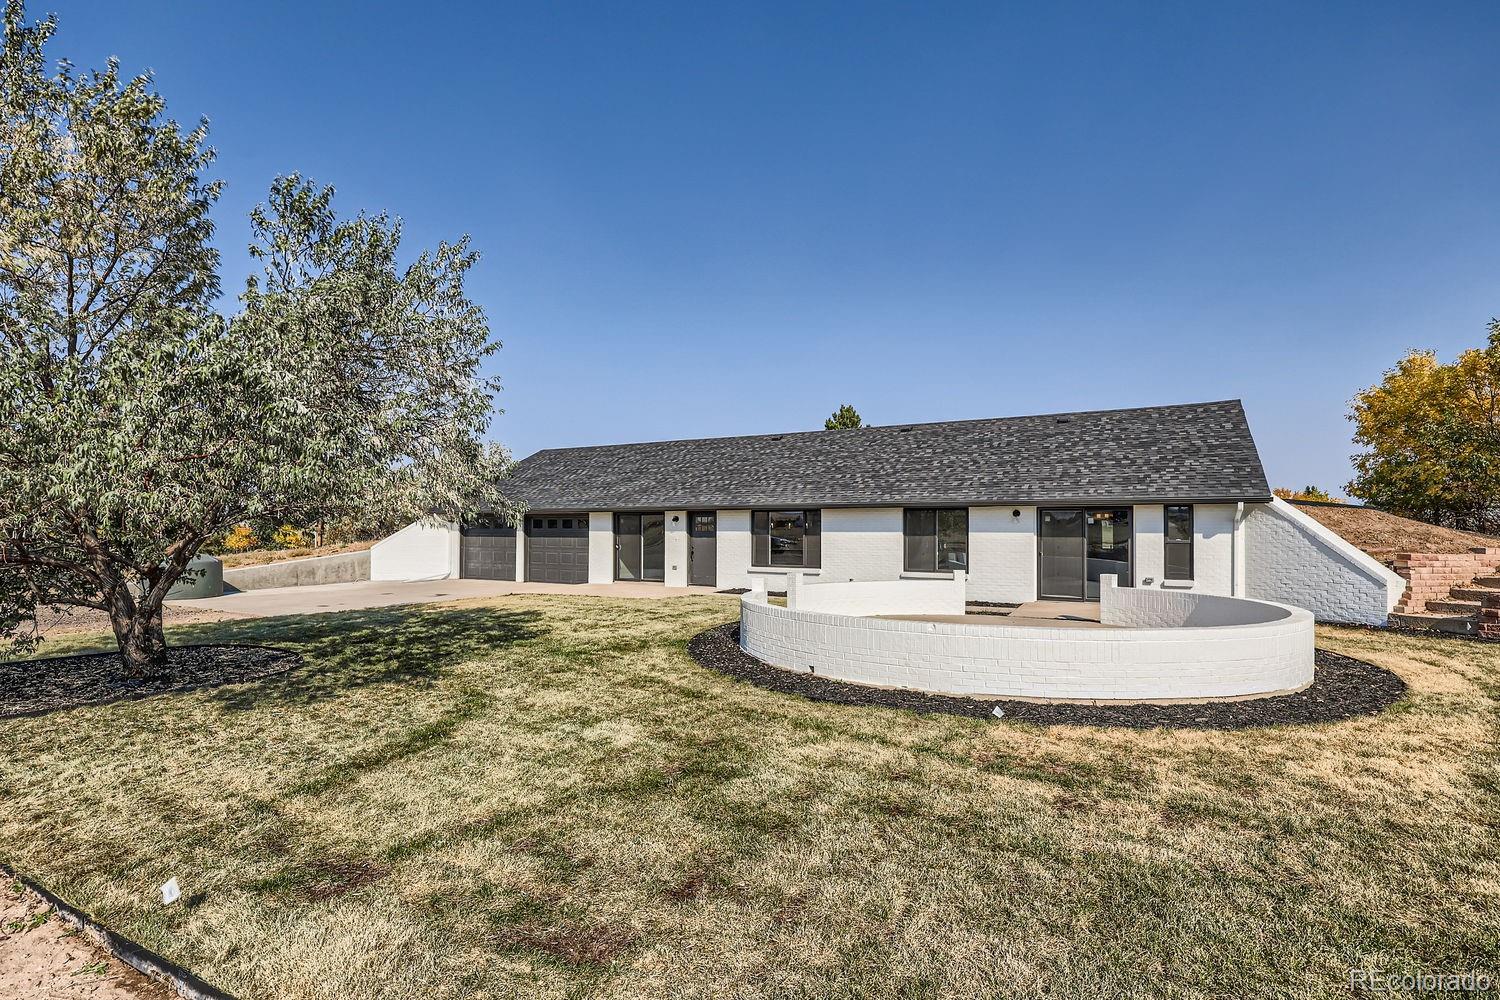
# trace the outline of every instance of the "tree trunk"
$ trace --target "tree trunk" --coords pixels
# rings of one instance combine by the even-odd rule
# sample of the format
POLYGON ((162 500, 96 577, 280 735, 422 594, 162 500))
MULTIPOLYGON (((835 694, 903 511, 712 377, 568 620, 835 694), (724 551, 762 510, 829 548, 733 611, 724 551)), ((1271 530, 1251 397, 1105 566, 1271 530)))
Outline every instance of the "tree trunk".
POLYGON ((160 602, 132 599, 122 583, 109 599, 112 626, 129 677, 137 679, 158 676, 166 671, 166 647, 160 602))

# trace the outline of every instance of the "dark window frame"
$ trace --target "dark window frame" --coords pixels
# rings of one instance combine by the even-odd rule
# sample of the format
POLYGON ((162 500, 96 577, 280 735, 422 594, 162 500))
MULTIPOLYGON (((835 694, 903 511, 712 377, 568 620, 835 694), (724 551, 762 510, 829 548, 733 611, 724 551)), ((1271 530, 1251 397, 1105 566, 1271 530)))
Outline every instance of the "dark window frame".
POLYGON ((1195 512, 1193 504, 1169 504, 1163 506, 1163 580, 1192 582, 1195 578, 1195 512), (1184 510, 1187 515, 1187 539, 1170 539, 1169 534, 1170 512, 1174 510, 1184 510), (1173 548, 1184 546, 1187 552, 1186 575, 1174 575, 1168 554, 1173 548))
POLYGON ((805 569, 821 569, 821 508, 791 508, 777 507, 751 510, 752 568, 776 570, 805 569), (774 562, 775 557, 771 550, 770 520, 774 514, 799 514, 803 522, 802 549, 802 562, 795 564, 774 562))
POLYGON ((903 572, 952 573, 958 568, 968 573, 971 569, 970 524, 970 509, 966 507, 914 507, 902 509, 903 572), (964 545, 965 565, 961 567, 939 567, 942 535, 941 526, 941 515, 945 512, 962 512, 964 520, 964 545), (933 525, 932 542, 933 565, 920 567, 911 565, 911 549, 907 539, 915 537, 908 532, 909 514, 931 512, 933 525))

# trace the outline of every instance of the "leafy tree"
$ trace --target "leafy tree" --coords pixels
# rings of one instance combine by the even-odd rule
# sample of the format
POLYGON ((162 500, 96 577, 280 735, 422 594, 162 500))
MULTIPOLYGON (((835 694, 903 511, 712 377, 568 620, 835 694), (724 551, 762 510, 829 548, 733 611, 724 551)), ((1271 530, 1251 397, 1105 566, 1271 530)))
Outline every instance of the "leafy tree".
POLYGON ((858 429, 864 426, 862 419, 856 410, 850 404, 844 404, 825 421, 825 430, 848 429, 858 429))
POLYGON ((203 544, 243 523, 308 524, 329 520, 394 523, 431 514, 455 517, 481 504, 510 508, 495 486, 510 465, 502 448, 481 442, 498 385, 479 370, 494 349, 482 311, 464 296, 463 279, 476 258, 462 239, 398 265, 401 225, 384 215, 337 219, 331 193, 293 176, 275 180, 266 203, 252 212, 252 252, 264 271, 248 281, 232 316, 216 312, 220 286, 210 213, 221 187, 201 176, 212 160, 204 123, 186 131, 168 117, 148 75, 124 80, 114 60, 102 71, 77 76, 66 63, 49 75, 43 53, 55 20, 26 24, 21 0, 7 0, 0 63, 0 632, 22 648, 34 642, 34 610, 45 602, 105 610, 132 673, 157 672, 165 663, 161 601, 203 544))
POLYGON ((1287 488, 1277 488, 1273 490, 1275 496, 1288 500, 1299 500, 1329 502, 1334 499, 1329 493, 1313 485, 1308 485, 1298 490, 1287 488))
POLYGON ((1432 351, 1412 351, 1386 373, 1381 383, 1358 394, 1352 402, 1350 418, 1356 424, 1355 442, 1367 449, 1353 458, 1357 475, 1346 490, 1372 505, 1433 523, 1469 530, 1491 531, 1500 526, 1500 320, 1491 320, 1487 346, 1464 351, 1452 364, 1441 365, 1432 351))

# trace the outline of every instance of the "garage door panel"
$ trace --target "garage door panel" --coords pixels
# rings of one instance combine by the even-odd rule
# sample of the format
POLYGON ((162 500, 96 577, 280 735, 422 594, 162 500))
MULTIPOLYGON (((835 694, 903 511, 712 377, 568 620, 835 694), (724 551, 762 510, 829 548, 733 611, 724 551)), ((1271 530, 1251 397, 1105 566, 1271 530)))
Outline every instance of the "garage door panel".
POLYGON ((515 580, 517 545, 516 529, 490 518, 485 518, 478 522, 464 525, 460 531, 460 575, 465 578, 508 580, 515 580))
POLYGON ((588 583, 588 514, 550 514, 542 516, 532 516, 527 518, 527 580, 538 582, 567 583, 588 583))

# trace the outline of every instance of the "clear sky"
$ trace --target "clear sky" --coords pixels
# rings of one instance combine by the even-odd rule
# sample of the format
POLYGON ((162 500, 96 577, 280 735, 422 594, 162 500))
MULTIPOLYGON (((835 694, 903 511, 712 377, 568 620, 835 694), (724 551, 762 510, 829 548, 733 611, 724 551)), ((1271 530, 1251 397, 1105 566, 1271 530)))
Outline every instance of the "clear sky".
POLYGON ((1500 305, 1500 3, 725 4, 120 2, 32 1, 32 15, 55 8, 62 24, 51 54, 88 68, 116 53, 129 71, 151 68, 175 118, 209 117, 227 190, 217 220, 231 290, 248 269, 246 213, 276 174, 296 170, 338 188, 341 210, 388 210, 405 218, 412 249, 467 232, 484 255, 470 285, 505 345, 494 364, 506 383, 493 433, 519 456, 550 446, 815 428, 841 402, 852 402, 870 423, 895 423, 1242 397, 1273 484, 1339 487, 1349 478, 1346 402, 1412 346, 1453 353, 1479 343, 1500 305))

